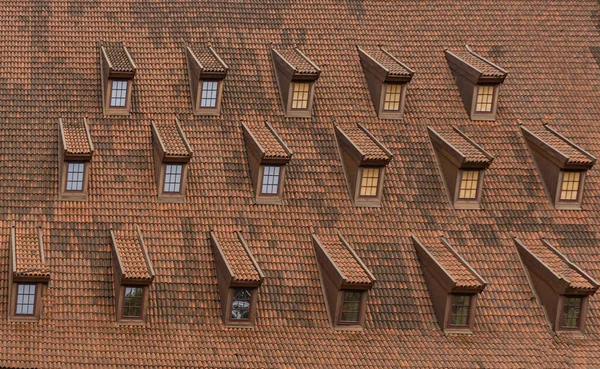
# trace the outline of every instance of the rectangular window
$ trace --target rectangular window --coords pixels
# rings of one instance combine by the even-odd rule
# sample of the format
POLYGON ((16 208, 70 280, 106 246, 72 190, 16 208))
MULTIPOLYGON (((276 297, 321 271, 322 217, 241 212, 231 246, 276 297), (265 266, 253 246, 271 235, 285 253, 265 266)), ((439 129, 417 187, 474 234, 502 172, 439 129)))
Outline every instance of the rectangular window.
POLYGON ((363 292, 359 291, 343 290, 343 301, 340 318, 340 323, 351 324, 359 322, 360 316, 360 309, 362 293, 363 292))
POLYGON ((310 83, 304 82, 294 82, 293 85, 292 109, 307 109, 308 107, 310 83))
POLYGON ((581 172, 573 171, 563 172, 563 177, 560 195, 560 200, 572 201, 576 201, 578 198, 579 188, 580 186, 581 172))
POLYGON ((366 196, 373 197, 377 196, 378 185, 380 168, 376 167, 363 167, 362 172, 361 184, 360 191, 360 196, 366 196))
POLYGON ((280 166, 266 166, 266 164, 263 168, 263 174, 261 192, 262 194, 271 195, 276 195, 278 192, 279 181, 280 175, 280 166))
POLYGON ((200 106, 204 108, 213 108, 217 106, 218 81, 202 81, 202 89, 200 106))
POLYGON ((398 111, 400 108, 401 95, 402 87, 400 84, 386 84, 386 87, 384 103, 384 110, 389 111, 398 111))
POLYGON ((111 94, 110 107, 126 107, 127 89, 128 82, 125 80, 112 80, 111 89, 111 94))
POLYGON ((459 193, 459 199, 476 199, 479 180, 479 170, 462 170, 462 171, 459 193))
POLYGON ((167 164, 165 170, 165 175, 163 192, 175 193, 179 193, 181 188, 182 172, 183 164, 167 164))
POLYGON ((492 110, 493 99, 494 91, 494 86, 484 85, 478 85, 477 90, 477 95, 476 112, 491 112, 492 110))
POLYGON ((37 284, 17 284, 17 298, 15 310, 15 315, 34 315, 35 311, 36 285, 37 284))
POLYGON ((124 289, 123 312, 123 318, 142 318, 143 294, 143 287, 131 286, 125 286, 124 289))
POLYGON ((579 328, 579 320, 581 311, 581 307, 583 299, 578 296, 564 296, 564 302, 562 314, 561 325, 562 328, 579 328))
POLYGON ((451 300, 451 309, 449 323, 450 326, 468 326, 470 307, 471 299, 471 295, 465 295, 453 294, 451 300))
POLYGON ((252 290, 248 288, 235 288, 233 291, 233 296, 231 310, 231 320, 249 320, 250 318, 251 301, 252 295, 252 290))
POLYGON ((69 162, 67 167, 66 191, 82 191, 83 189, 85 163, 69 162))

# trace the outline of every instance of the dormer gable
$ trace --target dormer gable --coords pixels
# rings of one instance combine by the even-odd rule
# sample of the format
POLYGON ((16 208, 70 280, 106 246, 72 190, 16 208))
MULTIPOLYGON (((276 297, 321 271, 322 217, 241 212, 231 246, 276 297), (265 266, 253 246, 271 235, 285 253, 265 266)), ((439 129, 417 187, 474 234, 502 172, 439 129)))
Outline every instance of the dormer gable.
POLYGON ((62 117, 59 120, 58 156, 59 180, 59 199, 69 201, 83 201, 87 200, 90 167, 90 163, 94 152, 94 148, 86 119, 72 119, 63 121, 62 117))
POLYGON ((219 287, 221 298, 221 305, 224 323, 229 326, 236 326, 253 325, 256 318, 256 305, 258 290, 264 279, 264 275, 246 242, 240 232, 215 232, 211 231, 209 235, 216 264, 219 287))
POLYGON ((244 138, 247 151, 249 167, 253 186, 255 202, 259 204, 282 204, 286 170, 287 165, 293 154, 282 139, 268 122, 256 124, 247 124, 242 122, 244 138))
POLYGON ((436 130, 428 126, 428 133, 434 149, 451 204, 455 209, 476 209, 480 208, 482 194, 484 173, 495 158, 467 136, 454 125, 451 129, 442 129, 436 130))
POLYGON ((496 114, 498 102, 499 85, 503 83, 508 73, 507 71, 480 55, 476 53, 466 44, 466 50, 445 50, 445 55, 449 66, 455 78, 460 91, 463 102, 471 120, 479 120, 494 121, 496 118, 496 114))
POLYGON ((414 72, 390 53, 382 47, 375 49, 366 51, 357 46, 358 51, 361 63, 367 82, 376 113, 380 119, 401 119, 403 116, 407 86, 411 80, 414 72))
POLYGON ((105 116, 112 115, 128 115, 131 110, 131 99, 133 80, 135 76, 137 68, 127 48, 120 42, 114 42, 112 43, 102 43, 100 47, 100 66, 102 87, 103 105, 103 111, 105 116))
POLYGON ((413 235, 412 240, 423 269, 425 280, 429 290, 438 322, 443 330, 448 333, 467 331, 472 331, 475 317, 477 297, 479 293, 483 291, 487 283, 450 244, 444 237, 437 238, 428 238, 425 243, 413 235))
POLYGON ((556 331, 584 331, 589 296, 595 294, 600 284, 561 253, 547 239, 539 239, 523 240, 515 238, 515 244, 518 252, 528 273, 531 282, 539 300, 544 307, 552 329, 556 331))
POLYGON ((542 126, 534 126, 526 127, 522 125, 521 130, 533 159, 543 181, 546 193, 556 209, 581 209, 585 182, 587 171, 591 169, 597 160, 593 155, 581 148, 546 124, 542 126))
POLYGON ((312 235, 313 242, 326 301, 327 309, 332 326, 338 329, 360 329, 364 324, 368 293, 376 281, 374 276, 341 234, 337 232, 336 234, 328 234, 312 235))
POLYGON ((190 89, 193 112, 194 115, 219 115, 220 113, 223 88, 223 82, 227 74, 229 67, 211 46, 204 47, 196 46, 188 47, 185 50, 190 82, 190 89))
POLYGON ((358 207, 380 207, 383 192, 385 168, 391 160, 393 156, 391 152, 369 132, 362 125, 358 124, 354 126, 342 128, 335 125, 335 133, 340 152, 345 175, 346 176, 350 197, 354 205, 358 207))
POLYGON ((314 98, 314 86, 320 75, 321 71, 310 59, 297 48, 291 50, 287 49, 283 49, 277 50, 273 48, 271 51, 275 72, 277 82, 279 89, 282 106, 286 117, 311 117, 314 98))

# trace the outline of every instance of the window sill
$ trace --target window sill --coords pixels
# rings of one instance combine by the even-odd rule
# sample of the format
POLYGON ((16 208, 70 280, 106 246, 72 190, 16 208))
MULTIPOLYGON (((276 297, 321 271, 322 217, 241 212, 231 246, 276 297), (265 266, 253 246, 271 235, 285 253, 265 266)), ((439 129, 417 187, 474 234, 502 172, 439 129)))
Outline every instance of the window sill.
POLYGON ((363 331, 363 327, 362 326, 358 324, 354 324, 344 325, 337 324, 334 326, 334 330, 339 331, 363 331))
POLYGON ((9 317, 9 322, 14 323, 36 323, 39 321, 39 317, 35 316, 13 316, 9 317))
POLYGON ((447 335, 471 335, 474 333, 468 328, 447 328, 445 329, 444 330, 444 334, 447 335))

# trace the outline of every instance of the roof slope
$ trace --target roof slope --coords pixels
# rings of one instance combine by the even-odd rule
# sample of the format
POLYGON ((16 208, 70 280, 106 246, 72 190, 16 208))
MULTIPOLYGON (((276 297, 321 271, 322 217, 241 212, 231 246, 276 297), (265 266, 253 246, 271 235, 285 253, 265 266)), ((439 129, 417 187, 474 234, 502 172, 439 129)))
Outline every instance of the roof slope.
POLYGON ((530 132, 545 144, 567 157, 567 164, 576 164, 593 165, 595 162, 595 158, 585 151, 577 146, 577 145, 548 126, 533 125, 523 128, 530 132))

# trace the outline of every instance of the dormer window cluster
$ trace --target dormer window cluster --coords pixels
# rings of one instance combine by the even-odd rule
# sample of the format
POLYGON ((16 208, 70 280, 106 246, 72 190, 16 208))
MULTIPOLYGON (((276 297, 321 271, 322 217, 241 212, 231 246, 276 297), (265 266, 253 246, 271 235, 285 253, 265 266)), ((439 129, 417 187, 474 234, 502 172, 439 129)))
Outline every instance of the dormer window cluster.
POLYGON ((193 112, 195 116, 204 115, 219 115, 221 106, 223 83, 229 69, 227 65, 211 46, 207 47, 186 47, 186 59, 189 77, 193 112))
POLYGON ((121 43, 106 43, 100 46, 100 66, 102 86, 103 108, 104 115, 128 115, 131 111, 131 104, 132 86, 136 71, 136 66, 127 48, 121 43))
POLYGON ((275 70, 275 74, 280 94, 283 109, 286 117, 310 117, 312 110, 314 98, 314 86, 319 77, 321 70, 305 55, 296 47, 292 50, 279 50, 272 49, 271 53, 275 70))
POLYGON ((496 115, 498 102, 499 86, 503 83, 508 73, 507 71, 476 53, 467 45, 465 50, 446 50, 445 55, 449 66, 457 82, 463 102, 471 120, 495 121, 496 115))
POLYGON ((480 209, 484 172, 492 162, 494 158, 456 127, 438 131, 428 126, 428 131, 438 162, 451 204, 457 209, 480 209))
POLYGON ((239 231, 234 234, 217 234, 211 230, 210 238, 217 268, 223 318, 225 325, 234 327, 253 326, 257 314, 256 309, 258 290, 264 279, 264 275, 243 237, 239 231))
POLYGON ((522 240, 515 238, 515 245, 528 273, 530 281, 541 303, 544 307, 552 329, 557 332, 564 331, 584 332, 586 320, 589 296, 593 295, 598 289, 599 283, 569 260, 545 239, 539 240, 522 240))
POLYGON ((381 47, 377 49, 366 51, 358 47, 358 51, 373 103, 377 114, 380 119, 402 119, 404 110, 407 84, 411 81, 414 72, 385 49, 381 47))
POLYGON ((393 156, 390 151, 365 129, 362 125, 358 124, 357 126, 345 128, 335 127, 336 138, 340 149, 341 157, 351 199, 354 205, 358 207, 380 207, 383 194, 385 168, 391 160, 393 156))
POLYGON ((324 292, 327 309, 332 326, 337 329, 361 329, 364 324, 367 305, 368 292, 373 286, 376 280, 373 275, 340 233, 333 235, 313 235, 313 243, 318 263, 318 267, 324 292))
POLYGON ((146 323, 149 297, 148 289, 155 277, 154 270, 140 228, 136 226, 135 232, 110 230, 113 259, 115 302, 117 322, 124 324, 137 325, 146 323))
POLYGON ((50 269, 45 260, 44 239, 42 229, 17 229, 12 225, 10 233, 9 297, 10 296, 8 309, 9 313, 9 319, 13 321, 36 321, 40 318, 43 308, 42 302, 43 293, 50 278, 50 269))
POLYGON ((242 122, 244 139, 246 146, 250 171, 253 187, 255 202, 259 204, 282 204, 286 171, 286 167, 292 156, 292 152, 269 123, 248 125, 242 122))
POLYGON ((558 209, 581 209, 586 175, 596 162, 596 158, 559 133, 548 125, 541 127, 529 127, 521 126, 521 130, 533 159, 543 181, 546 192, 552 204, 558 209))
POLYGON ((484 289, 487 283, 458 253, 445 238, 427 240, 425 244, 413 234, 412 239, 419 259, 423 268, 426 283, 429 290, 438 322, 445 333, 468 333, 473 331, 477 297, 484 289))
POLYGON ((154 150, 155 179, 158 193, 158 198, 160 202, 185 202, 186 196, 187 182, 189 161, 191 160, 193 153, 183 130, 180 125, 176 118, 170 122, 152 122, 152 138, 154 150))
POLYGON ((90 166, 94 150, 86 119, 84 119, 64 121, 59 118, 59 144, 58 157, 59 179, 59 199, 67 201, 87 201, 90 166))

